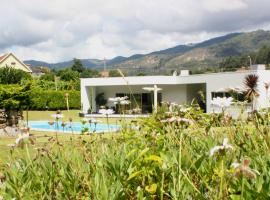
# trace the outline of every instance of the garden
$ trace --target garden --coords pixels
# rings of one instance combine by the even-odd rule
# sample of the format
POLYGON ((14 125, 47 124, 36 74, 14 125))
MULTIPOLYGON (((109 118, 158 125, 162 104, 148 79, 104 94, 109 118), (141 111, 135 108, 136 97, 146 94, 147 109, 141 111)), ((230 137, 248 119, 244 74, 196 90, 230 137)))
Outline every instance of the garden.
MULTIPOLYGON (((206 114, 195 101, 188 105, 180 105, 170 102, 165 102, 151 115, 147 118, 135 118, 127 121, 123 116, 118 122, 122 127, 115 131, 105 132, 93 132, 87 131, 76 134, 61 133, 56 130, 52 132, 45 132, 33 131, 25 127, 20 136, 1 136, 0 183, 0 195, 2 199, 116 199, 158 199, 162 200, 173 199, 270 199, 270 156, 270 113, 268 109, 256 110, 254 106, 251 112, 247 113, 243 108, 238 117, 234 119, 226 110, 232 104, 237 103, 232 97, 218 97, 213 99, 212 103, 221 108, 221 112, 206 114)), ((19 85, 15 96, 7 87, 1 88, 2 93, 6 100, 0 101, 5 108, 19 108, 29 113, 28 119, 42 119, 50 121, 50 116, 56 111, 32 112, 27 105, 36 105, 32 103, 37 97, 40 104, 47 97, 33 93, 32 85, 19 85), (9 94, 13 98, 7 98, 9 94)), ((247 102, 255 105, 258 94, 256 88, 258 79, 254 76, 248 76, 245 81, 247 88, 245 95, 247 102)), ((61 106, 67 108, 67 96, 64 92, 54 99, 61 99, 61 106)), ((109 119, 104 108, 104 124, 116 123, 109 119)), ((74 111, 65 111, 65 115, 77 120, 82 120, 74 117, 74 111)), ((63 114, 58 112, 53 116, 58 117, 63 114)), ((92 122, 83 120, 87 126, 92 122)), ((69 93, 68 98, 76 95, 69 93)), ((264 87, 268 91, 269 83, 264 87)))
POLYGON ((4 199, 141 199, 265 199, 270 197, 269 186, 269 171, 270 167, 269 150, 269 111, 255 112, 247 118, 233 119, 227 115, 224 106, 224 112, 216 114, 204 114, 196 104, 188 106, 164 104, 157 113, 148 118, 133 120, 128 123, 123 122, 121 130, 116 133, 81 135, 60 135, 57 140, 53 135, 48 134, 47 137, 39 138, 40 134, 34 133, 34 138, 25 138, 22 146, 9 149, 9 156, 1 164, 1 194, 4 199))

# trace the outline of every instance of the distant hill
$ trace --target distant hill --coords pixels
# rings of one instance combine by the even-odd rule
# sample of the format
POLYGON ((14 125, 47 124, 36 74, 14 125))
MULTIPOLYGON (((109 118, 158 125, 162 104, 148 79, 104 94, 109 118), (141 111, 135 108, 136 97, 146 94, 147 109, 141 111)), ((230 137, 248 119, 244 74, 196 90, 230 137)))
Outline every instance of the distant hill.
MULTIPOLYGON (((136 54, 129 57, 125 57, 119 56, 105 62, 109 68, 119 68, 131 74, 140 72, 157 73, 163 73, 175 69, 199 69, 211 67, 217 67, 219 62, 225 57, 239 55, 243 53, 254 52, 258 51, 263 45, 270 45, 270 31, 259 30, 254 32, 244 33, 233 33, 223 36, 214 38, 198 43, 186 45, 180 45, 163 50, 152 52, 148 54, 136 54)), ((73 61, 72 60, 64 62, 54 63, 48 63, 40 61, 30 60, 24 62, 33 66, 46 66, 52 68, 62 68, 71 66, 73 61)), ((85 66, 91 68, 102 68, 105 61, 96 59, 80 59, 85 66)))

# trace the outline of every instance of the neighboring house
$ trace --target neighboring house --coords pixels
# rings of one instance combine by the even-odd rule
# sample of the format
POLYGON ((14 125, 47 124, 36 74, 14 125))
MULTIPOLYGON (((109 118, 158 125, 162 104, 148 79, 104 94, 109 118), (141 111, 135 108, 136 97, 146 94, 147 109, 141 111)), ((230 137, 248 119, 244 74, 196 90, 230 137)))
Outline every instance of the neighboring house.
MULTIPOLYGON (((81 98, 82 110, 85 114, 89 109, 94 112, 99 111, 95 99, 98 94, 104 93, 105 100, 111 97, 123 96, 128 95, 131 101, 131 109, 138 105, 141 109, 143 113, 148 113, 152 111, 153 99, 153 93, 142 89, 145 87, 152 87, 155 85, 163 90, 159 91, 157 96, 158 102, 164 101, 171 102, 175 102, 179 104, 185 104, 190 103, 195 99, 200 100, 198 93, 200 90, 205 96, 205 103, 201 102, 201 106, 207 112, 217 111, 218 108, 211 104, 211 100, 215 97, 220 96, 220 97, 230 95, 226 92, 226 88, 232 88, 232 87, 244 89, 244 80, 247 75, 251 74, 255 74, 259 76, 258 90, 260 94, 257 101, 257 107, 260 108, 269 107, 269 97, 264 85, 265 82, 270 83, 270 71, 266 70, 264 65, 254 65, 251 70, 235 72, 228 72, 204 74, 190 75, 186 70, 182 71, 179 76, 141 76, 129 77, 89 78, 81 79, 81 98)), ((112 102, 108 102, 107 107, 116 107, 112 102)))
POLYGON ((0 68, 5 67, 11 67, 13 68, 22 70, 29 73, 32 73, 32 69, 31 71, 30 67, 25 64, 15 56, 15 55, 11 53, 6 53, 8 54, 5 54, 1 56, 0 57, 0 68))
POLYGON ((104 70, 100 72, 100 76, 103 77, 109 77, 109 71, 104 70))
POLYGON ((40 68, 35 68, 37 67, 33 68, 32 69, 32 76, 40 77, 41 76, 45 74, 44 71, 40 68))

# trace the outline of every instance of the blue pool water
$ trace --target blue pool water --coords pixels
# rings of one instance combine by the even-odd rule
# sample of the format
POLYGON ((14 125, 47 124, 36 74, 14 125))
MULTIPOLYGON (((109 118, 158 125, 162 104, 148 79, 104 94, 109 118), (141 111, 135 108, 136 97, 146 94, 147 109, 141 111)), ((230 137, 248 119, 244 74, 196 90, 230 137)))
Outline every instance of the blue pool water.
POLYGON ((72 122, 72 124, 68 123, 66 123, 65 127, 63 127, 61 126, 61 122, 58 122, 58 127, 56 123, 53 126, 49 125, 48 121, 29 121, 28 123, 29 127, 33 130, 48 131, 54 131, 58 130, 60 132, 65 132, 69 133, 76 132, 81 132, 81 131, 84 127, 88 128, 90 132, 94 132, 92 131, 99 132, 107 132, 109 128, 109 132, 110 131, 114 131, 119 129, 120 127, 120 125, 110 124, 108 128, 108 125, 106 124, 97 124, 96 126, 93 124, 88 124, 88 123, 84 125, 82 123, 78 122, 72 122))

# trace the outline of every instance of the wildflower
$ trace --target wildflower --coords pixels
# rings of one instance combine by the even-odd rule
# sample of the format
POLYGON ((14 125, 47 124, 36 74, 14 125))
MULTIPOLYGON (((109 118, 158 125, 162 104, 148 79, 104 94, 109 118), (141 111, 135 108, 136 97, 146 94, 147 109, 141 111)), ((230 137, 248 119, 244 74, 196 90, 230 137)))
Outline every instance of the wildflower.
POLYGON ((173 111, 175 107, 179 106, 177 103, 173 102, 172 101, 169 105, 169 111, 172 112, 173 111))
POLYGON ((189 124, 194 124, 194 121, 190 119, 178 117, 173 117, 166 119, 160 121, 163 123, 168 123, 179 122, 177 123, 183 122, 189 124))
POLYGON ((101 109, 100 108, 99 113, 105 115, 110 115, 114 113, 115 112, 111 109, 101 109))
POLYGON ((65 117, 61 114, 59 113, 55 113, 57 114, 50 115, 57 120, 60 120, 58 119, 65 117))
MULTIPOLYGON (((6 179, 6 176, 2 173, 0 171, 0 188, 1 186, 5 181, 6 179)), ((0 200, 1 200, 1 196, 0 195, 0 200)), ((2 199, 4 199, 3 196, 2 199)))
POLYGON ((233 150, 233 146, 232 145, 228 143, 228 138, 224 138, 223 143, 222 145, 213 147, 210 151, 210 156, 212 156, 216 153, 223 152, 226 150, 233 150))
POLYGON ((65 93, 64 95, 65 99, 68 99, 69 95, 69 93, 65 93))
POLYGON ((184 105, 179 105, 178 108, 179 106, 179 111, 184 113, 190 110, 192 108, 186 108, 182 106, 184 105))
POLYGON ((62 127, 64 128, 67 124, 63 121, 61 124, 62 127))
POLYGON ((177 112, 173 112, 169 111, 164 113, 166 114, 164 115, 171 117, 169 116, 177 115, 177 112))
POLYGON ((141 109, 139 107, 135 107, 137 108, 132 109, 132 112, 136 114, 137 114, 141 113, 141 109))
POLYGON ((231 165, 235 170, 234 176, 239 177, 241 175, 245 176, 250 179, 254 179, 258 176, 256 175, 260 175, 260 174, 257 170, 253 169, 252 170, 249 166, 250 162, 250 160, 246 159, 245 158, 241 164, 239 163, 232 163, 232 165, 231 165))
POLYGON ((233 103, 233 99, 232 97, 226 98, 227 97, 220 98, 222 97, 218 97, 216 98, 212 98, 214 99, 210 102, 214 105, 222 108, 227 107, 228 107, 233 103))
POLYGON ((101 121, 94 118, 90 118, 88 122, 91 123, 101 123, 101 121))
POLYGON ((122 105, 126 105, 130 104, 130 101, 128 100, 122 100, 124 101, 120 101, 121 106, 122 105))
POLYGON ((84 118, 81 120, 83 124, 86 124, 88 121, 88 119, 86 118, 84 118))
POLYGON ((54 123, 53 121, 49 121, 48 123, 51 127, 52 125, 53 127, 54 123))
POLYGON ((20 134, 18 138, 16 139, 14 144, 10 144, 7 146, 14 147, 19 147, 23 148, 24 146, 24 142, 28 140, 29 140, 31 144, 34 144, 34 138, 29 132, 27 133, 20 134))
POLYGON ((129 98, 126 96, 122 97, 109 98, 109 101, 114 102, 114 104, 118 104, 125 105, 130 103, 130 101, 126 100, 129 98))

